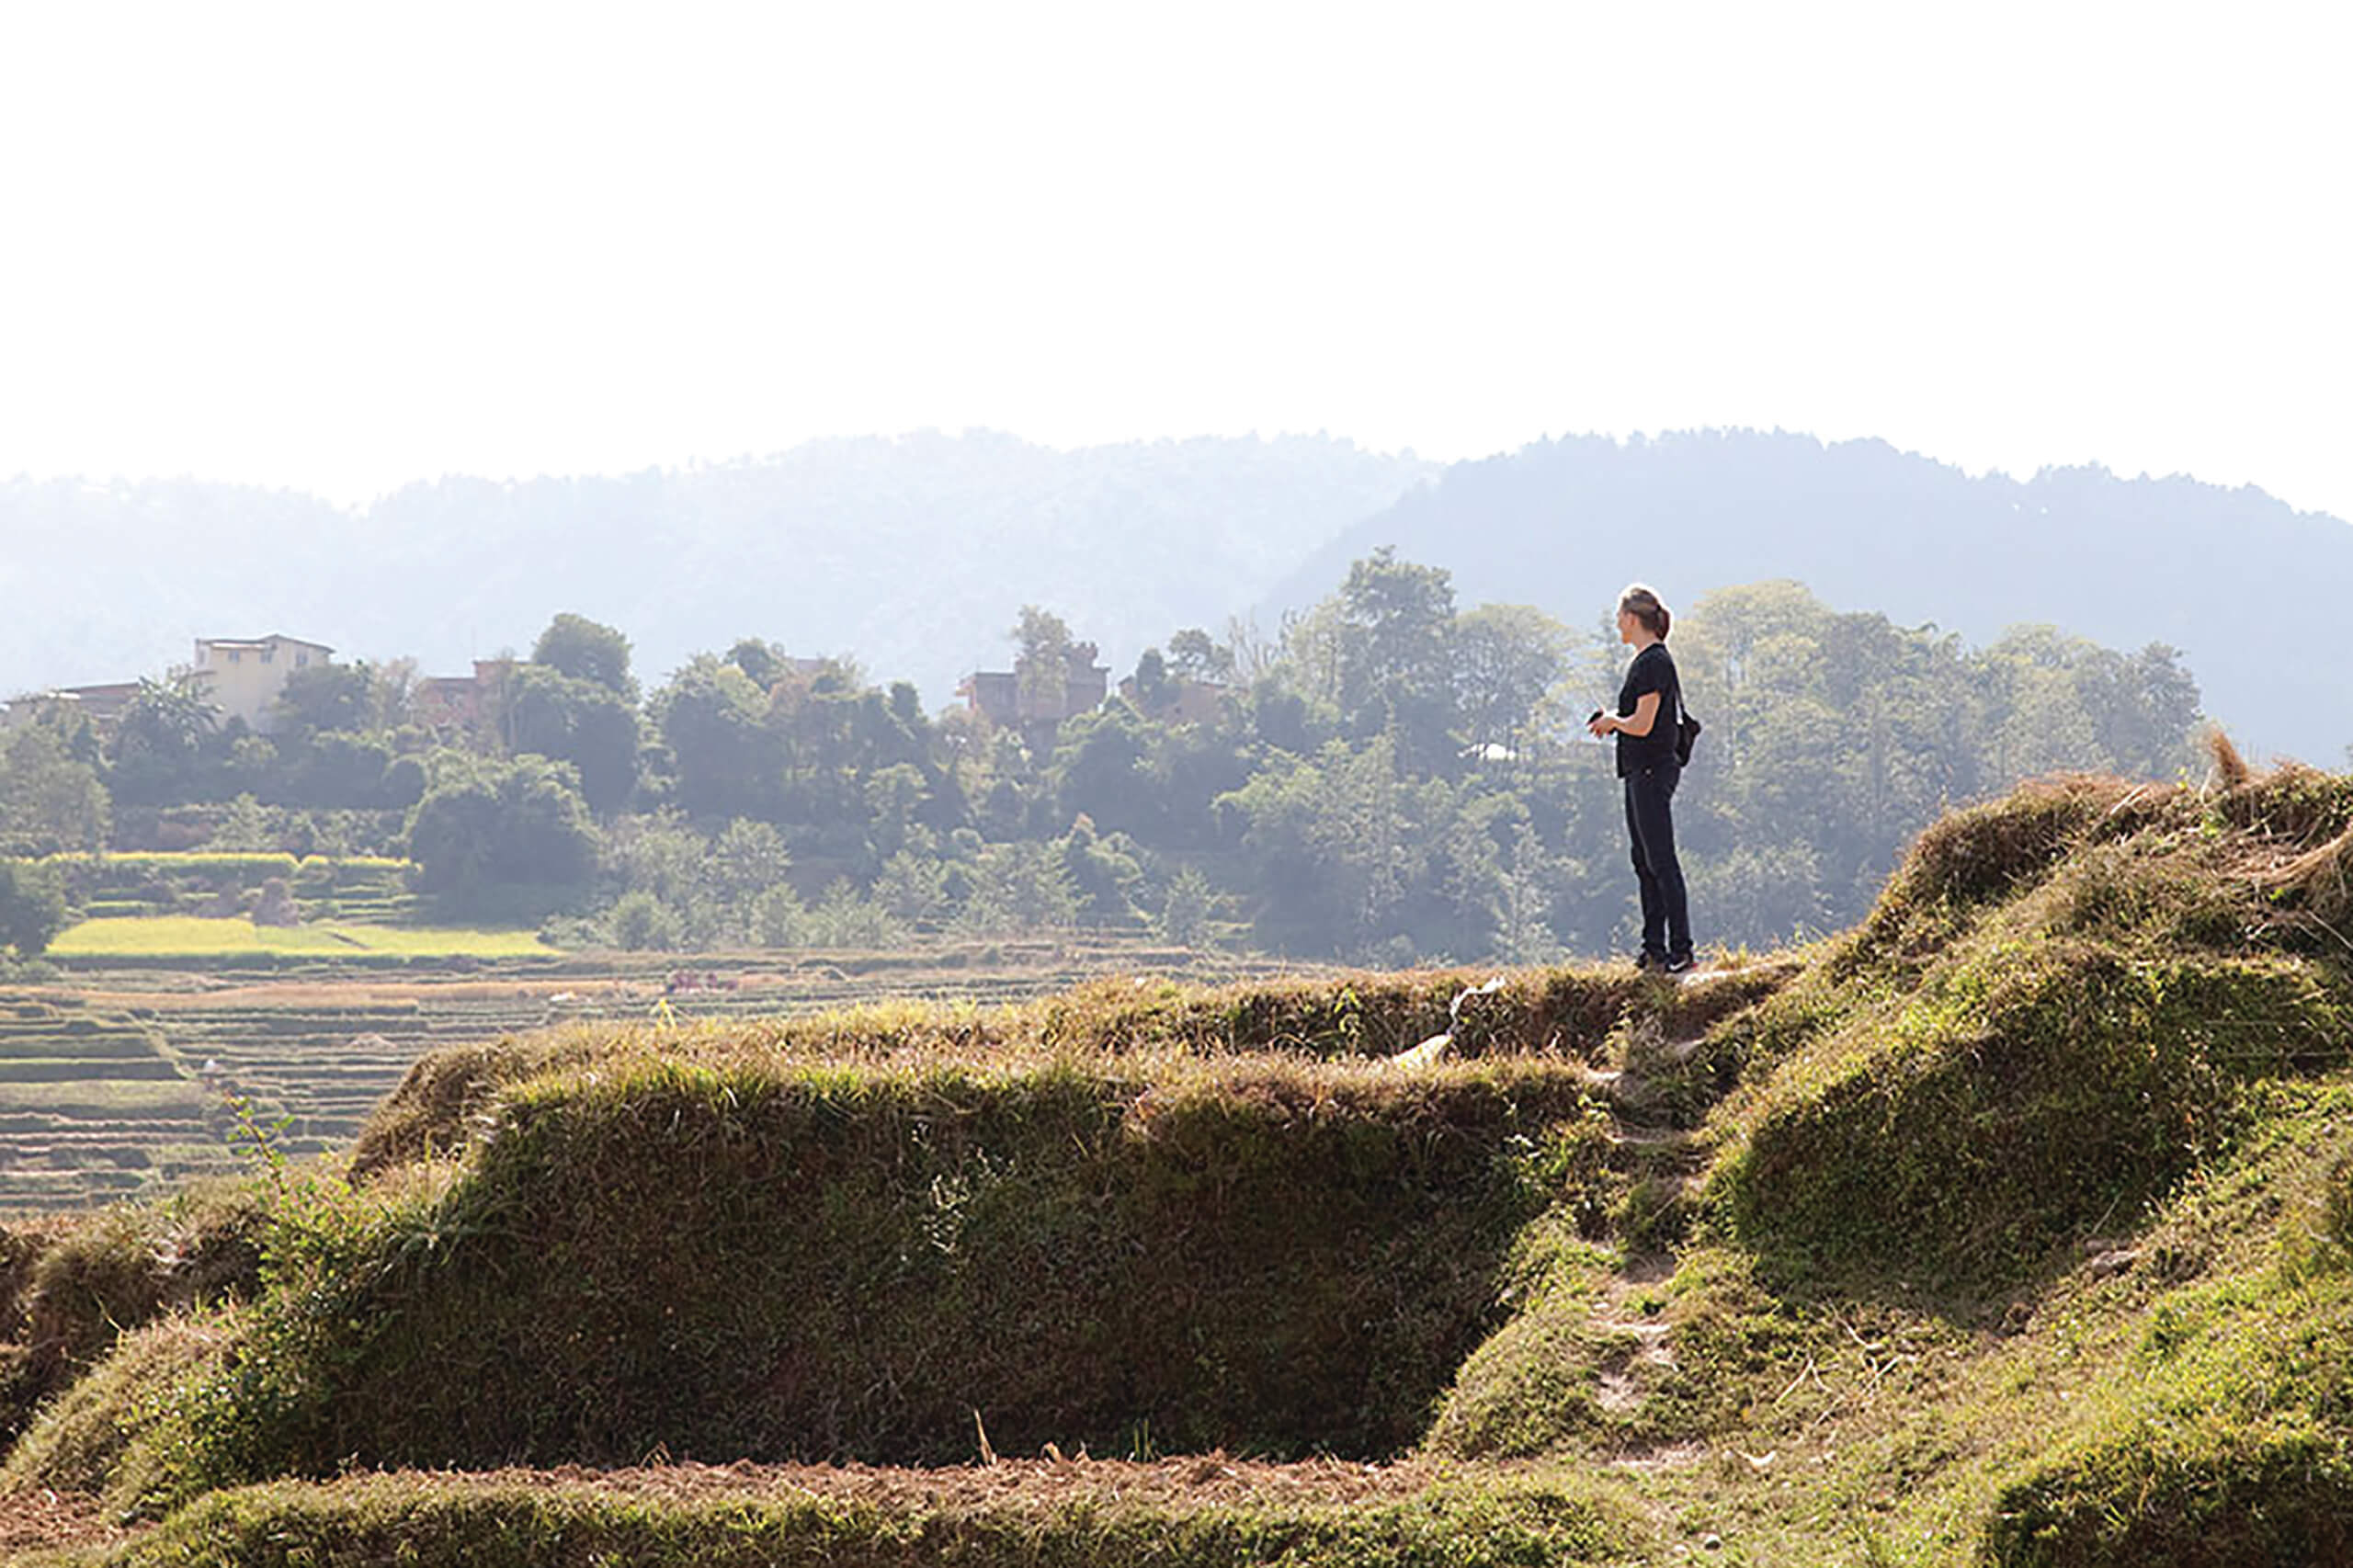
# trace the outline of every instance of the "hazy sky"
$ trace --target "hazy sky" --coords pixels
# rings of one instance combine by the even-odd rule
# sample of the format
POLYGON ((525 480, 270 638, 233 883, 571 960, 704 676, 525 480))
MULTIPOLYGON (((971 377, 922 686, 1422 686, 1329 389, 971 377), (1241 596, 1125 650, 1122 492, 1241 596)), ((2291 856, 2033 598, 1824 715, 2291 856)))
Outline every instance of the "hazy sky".
POLYGON ((1741 425, 1885 438, 1975 469, 2078 462, 2260 485, 2296 505, 2353 517, 2353 324, 2346 27, 2323 5, 1613 5, 955 4, 124 6, 0 4, 0 473, 188 474, 309 487, 348 501, 437 472, 606 472, 779 450, 814 436, 986 425, 1059 445, 1152 436, 1322 430, 1443 458, 1486 454, 1548 434, 1741 425))

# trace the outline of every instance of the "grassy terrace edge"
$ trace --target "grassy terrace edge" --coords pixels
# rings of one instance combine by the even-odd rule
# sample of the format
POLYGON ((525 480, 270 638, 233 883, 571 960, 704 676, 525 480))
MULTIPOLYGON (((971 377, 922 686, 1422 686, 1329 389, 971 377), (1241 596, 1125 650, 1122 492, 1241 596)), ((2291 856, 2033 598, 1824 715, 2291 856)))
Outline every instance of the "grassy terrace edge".
MULTIPOLYGON (((2068 779, 1951 817, 1927 834, 1863 927, 1699 993, 1608 970, 1517 973, 1432 1069, 1380 1060, 1437 1026, 1460 973, 1206 990, 1123 981, 1003 1011, 911 1006, 695 1029, 574 1028, 431 1058, 377 1117, 354 1188, 303 1172, 181 1222, 191 1256, 255 1221, 270 1282, 155 1311, 88 1378, 63 1380, 8 1461, 13 1483, 93 1491, 164 1522, 87 1560, 131 1562, 389 1562, 396 1550, 479 1553, 418 1561, 1283 1562, 1667 1562, 1717 1541, 1727 1562, 2061 1564, 2344 1561, 2353 1540, 2353 780, 2294 768, 2201 791, 2068 779), (917 1458, 937 1469, 685 1485, 628 1468, 654 1451, 679 1458, 917 1458), (1176 1460, 1177 1490, 992 1456, 1147 1448, 1101 1413, 1150 1409, 1176 1460), (1285 1484, 1317 1466, 1258 1462, 1336 1443, 1382 1461, 1344 1499, 1285 1484), (538 1463, 529 1474, 324 1478, 355 1454, 363 1465, 538 1463), (454 1366, 491 1413, 449 1403, 406 1426, 395 1403, 454 1366), (1138 1374, 1165 1365, 1181 1377, 1139 1398, 1138 1374), (1221 1494, 1221 1469, 1264 1478, 1221 1494)), ((154 1232, 125 1220, 126 1240, 62 1239, 30 1271, 154 1256, 154 1232)))
POLYGON ((208 1496, 109 1560, 131 1568, 308 1562, 396 1562, 423 1568, 528 1562, 625 1562, 634 1565, 822 1563, 854 1568, 944 1561, 973 1566, 1102 1568, 1127 1563, 1372 1565, 1442 1568, 1616 1561, 1629 1540, 1629 1510, 1569 1473, 1475 1477, 1337 1466, 1258 1467, 1214 1457, 1159 1465, 1094 1461, 1015 1462, 882 1483, 851 1472, 679 1470, 551 1475, 542 1471, 459 1477, 395 1472, 327 1484, 278 1483, 208 1496))

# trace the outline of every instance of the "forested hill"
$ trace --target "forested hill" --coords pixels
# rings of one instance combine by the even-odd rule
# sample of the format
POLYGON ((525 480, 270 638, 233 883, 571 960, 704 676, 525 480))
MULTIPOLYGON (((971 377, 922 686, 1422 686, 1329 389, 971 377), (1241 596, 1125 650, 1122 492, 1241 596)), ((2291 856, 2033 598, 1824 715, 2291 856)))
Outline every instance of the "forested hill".
POLYGON ((1529 602, 1577 627, 1595 624, 1628 580, 1649 580, 1676 606, 1723 586, 1770 578, 1797 578, 1833 606, 1871 608, 1905 625, 1929 621, 1983 642, 2016 623, 2050 623, 2113 648, 2170 643, 2197 675, 2208 710, 2256 753, 2280 752, 2332 765, 2353 739, 2353 685, 2342 650, 2344 607, 2353 590, 2353 527, 2332 517, 2298 513, 2255 488, 2227 490, 2185 479, 2124 480, 2099 469, 2053 469, 2023 483, 1997 474, 1981 478, 1875 440, 1828 445, 1802 435, 1699 431, 1630 441, 1573 437, 1462 465, 1322 546, 1267 601, 1267 615, 1313 603, 1357 559, 1381 546, 1450 571, 1463 601, 1529 602))
POLYGON ((1007 631, 1021 603, 1050 603, 1127 659, 1174 625, 1212 625, 1256 601, 1313 547, 1437 471, 1435 465, 1324 437, 1200 438, 1056 451, 997 434, 927 435, 819 441, 763 460, 609 478, 550 479, 510 484, 460 478, 410 486, 355 513, 301 494, 186 481, 105 486, 70 482, 0 481, 0 697, 38 687, 127 679, 188 659, 192 637, 287 633, 332 644, 347 658, 418 657, 429 673, 463 672, 466 659, 516 646, 557 611, 575 611, 631 628, 639 668, 659 676, 720 639, 755 632, 802 655, 853 653, 869 668, 916 681, 927 704, 945 704, 963 672, 1009 657, 1007 631))

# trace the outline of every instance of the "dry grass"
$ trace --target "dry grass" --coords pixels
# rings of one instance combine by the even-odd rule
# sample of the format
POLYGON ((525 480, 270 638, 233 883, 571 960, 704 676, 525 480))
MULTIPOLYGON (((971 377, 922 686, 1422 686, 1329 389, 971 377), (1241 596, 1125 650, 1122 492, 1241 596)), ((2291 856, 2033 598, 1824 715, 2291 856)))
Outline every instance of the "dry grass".
MULTIPOLYGON (((354 1161, 358 1174, 467 1142, 501 1093, 540 1074, 672 1060, 716 1069, 751 1065, 782 1069, 965 1069, 989 1074, 1102 1058, 1125 1059, 1128 1071, 1174 1082, 1199 1076, 1205 1062, 1284 1063, 1283 1071, 1304 1075, 1312 1062, 1375 1063, 1449 1028, 1449 1003, 1487 978, 1488 971, 1438 971, 1201 987, 1136 976, 1097 980, 1038 1002, 987 1008, 961 1003, 887 1002, 795 1017, 579 1025, 442 1051, 422 1060, 360 1132, 354 1161)), ((1457 1059, 1520 1055, 1589 1062, 1630 1015, 1648 1017, 1671 1033, 1696 1034, 1789 983, 1794 965, 1764 962, 1678 987, 1643 978, 1625 966, 1509 971, 1501 991, 1469 1001, 1452 1028, 1457 1059)))
POLYGON ((2253 780, 2253 770, 2228 734, 2220 725, 2210 725, 2202 735, 2203 744, 2212 765, 2212 779, 2215 786, 2227 792, 2243 790, 2253 780))

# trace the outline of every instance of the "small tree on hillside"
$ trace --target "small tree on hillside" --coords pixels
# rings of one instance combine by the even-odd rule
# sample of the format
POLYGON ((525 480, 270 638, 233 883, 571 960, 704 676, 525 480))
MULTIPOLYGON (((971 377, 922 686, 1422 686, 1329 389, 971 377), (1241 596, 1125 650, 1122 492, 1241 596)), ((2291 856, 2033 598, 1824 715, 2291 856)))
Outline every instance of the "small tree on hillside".
POLYGON ((206 748, 219 731, 219 710, 195 677, 182 673, 164 681, 142 678, 116 727, 110 744, 108 787, 118 800, 127 804, 158 804, 192 798, 198 788, 206 748))
POLYGON ((33 958, 44 951, 68 921, 68 909, 61 881, 50 868, 29 861, 0 860, 0 946, 12 947, 20 958, 33 958))
POLYGON ((1059 617, 1035 605, 1022 607, 1017 623, 1010 634, 1017 645, 1014 669, 1021 696, 1030 710, 1059 713, 1064 705, 1074 643, 1068 625, 1059 617))
POLYGON ((73 754, 69 737, 51 724, 39 723, 19 730, 0 741, 0 852, 30 855, 99 848, 105 842, 111 805, 95 766, 73 754))
POLYGON ((1196 867, 1185 866, 1171 879, 1154 928, 1164 940, 1188 948, 1205 946, 1210 939, 1216 896, 1214 887, 1196 867))
POLYGON ((1179 678, 1224 684, 1234 680, 1237 662, 1233 648, 1217 643, 1204 629, 1188 627, 1174 633, 1168 642, 1167 662, 1170 670, 1179 678))
POLYGON ((637 688, 630 672, 631 642, 620 631, 574 614, 558 614, 534 644, 530 663, 551 667, 574 679, 594 682, 632 704, 637 700, 637 688))

